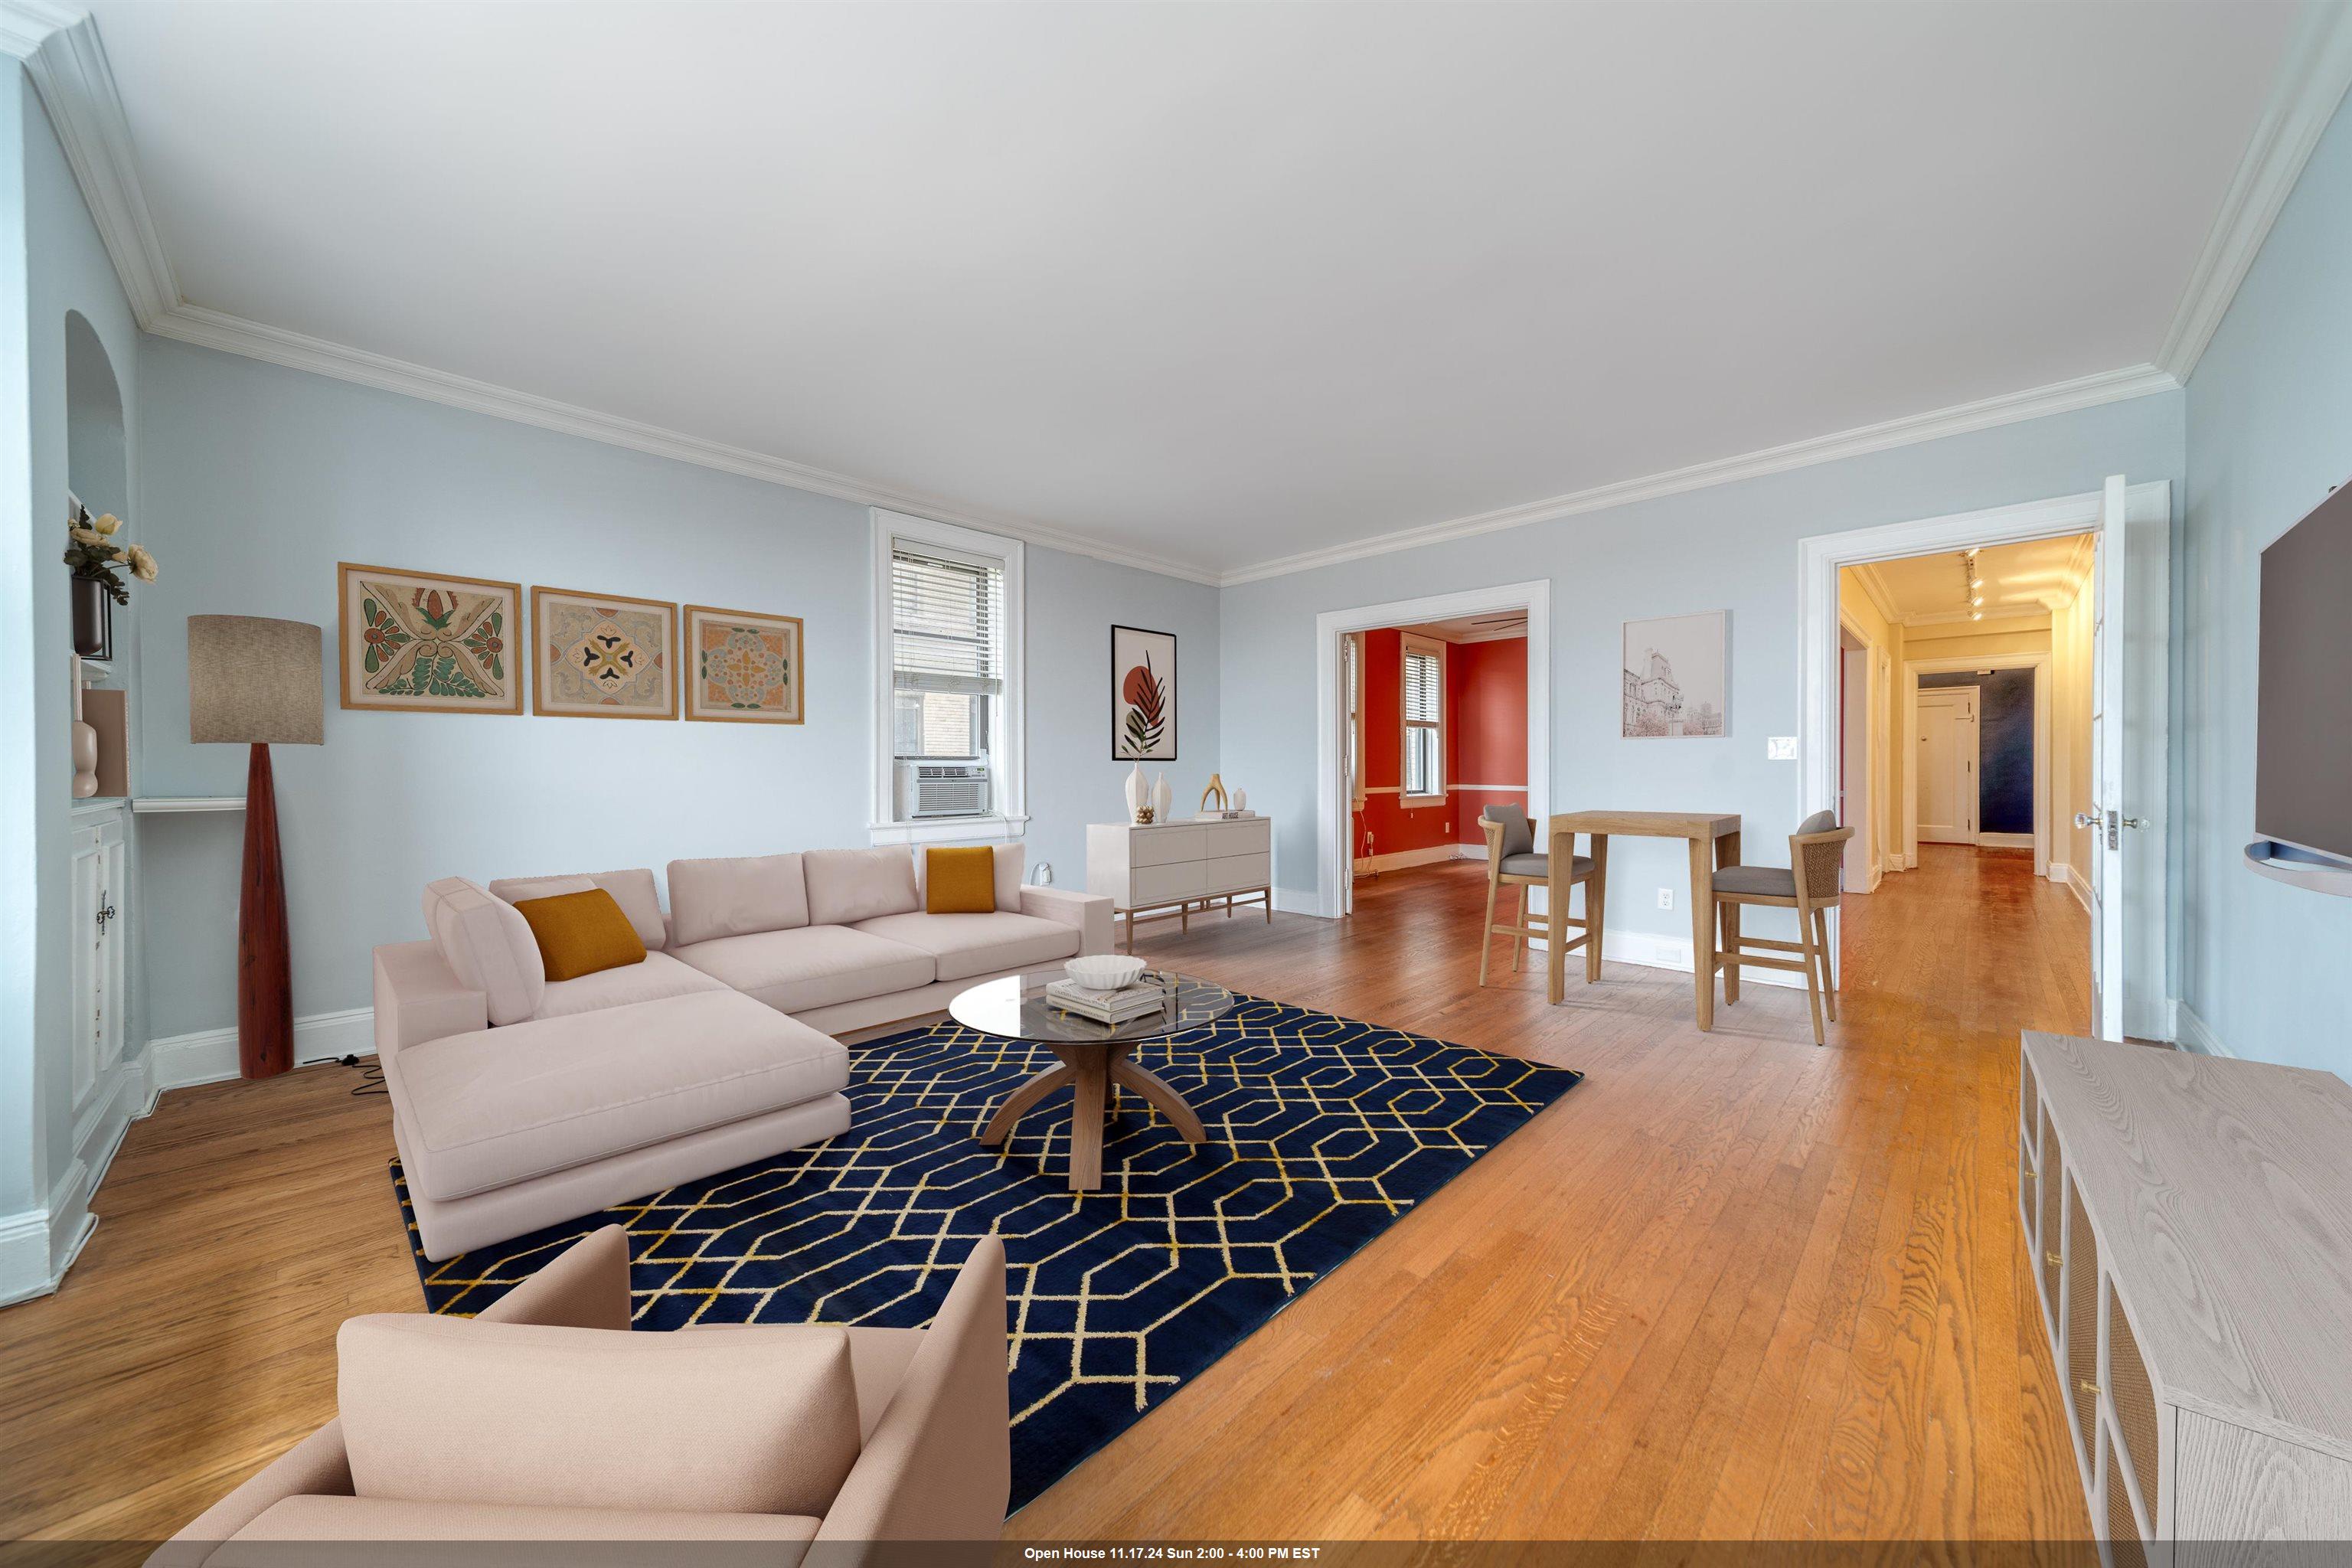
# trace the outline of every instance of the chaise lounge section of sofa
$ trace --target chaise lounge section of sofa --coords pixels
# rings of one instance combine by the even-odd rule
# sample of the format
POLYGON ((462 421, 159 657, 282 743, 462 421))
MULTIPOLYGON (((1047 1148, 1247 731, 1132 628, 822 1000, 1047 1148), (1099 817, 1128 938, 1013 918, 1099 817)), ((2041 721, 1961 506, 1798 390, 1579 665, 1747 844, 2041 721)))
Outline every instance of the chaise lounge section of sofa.
POLYGON ((1019 850, 997 853, 996 910, 972 913, 925 913, 913 852, 895 847, 671 862, 667 915, 650 868, 474 883, 453 878, 429 886, 423 903, 429 940, 378 947, 374 953, 375 1029, 409 1193, 425 1257, 436 1261, 838 1134, 850 1125, 847 1049, 832 1037, 939 1013, 959 991, 986 979, 1112 948, 1109 900, 1022 884, 1019 850), (518 901, 593 888, 611 893, 647 949, 644 962, 551 983, 518 901))

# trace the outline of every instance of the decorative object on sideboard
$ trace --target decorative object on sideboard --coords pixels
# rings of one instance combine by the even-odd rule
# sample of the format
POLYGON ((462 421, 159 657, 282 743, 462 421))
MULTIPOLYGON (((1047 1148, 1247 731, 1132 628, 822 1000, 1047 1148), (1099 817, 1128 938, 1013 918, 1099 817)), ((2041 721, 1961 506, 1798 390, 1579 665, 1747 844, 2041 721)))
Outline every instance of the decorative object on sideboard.
POLYGON ((519 584, 340 563, 338 566, 340 700, 345 710, 520 715, 522 709, 521 668, 512 656, 520 620, 521 589, 519 584))
POLYGON ((73 651, 83 658, 103 660, 111 658, 111 607, 130 604, 124 574, 148 584, 156 581, 159 569, 154 557, 140 545, 115 542, 121 520, 110 513, 92 518, 79 502, 68 497, 68 542, 61 557, 71 571, 73 651))
POLYGON ((1169 819, 1173 805, 1173 792, 1163 771, 1156 777, 1152 793, 1152 806, 1155 819, 1163 822, 1169 819))
POLYGON ((71 655, 73 715, 71 733, 70 752, 74 772, 71 793, 74 799, 87 799, 95 795, 98 788, 99 738, 95 728, 84 721, 84 682, 81 655, 71 655))
POLYGON ((1213 772, 1198 805, 1202 812, 1208 811, 1213 798, 1216 803, 1216 810, 1220 813, 1232 809, 1232 803, 1223 784, 1220 773, 1213 772))
POLYGON ((1110 628, 1113 710, 1112 758, 1172 761, 1178 757, 1177 670, 1177 639, 1173 634, 1115 626, 1110 628))
POLYGON ((245 743, 249 749, 238 925, 238 1039, 241 1074, 249 1079, 280 1074, 293 1066, 293 1026, 288 926, 269 747, 272 743, 317 745, 323 742, 322 629, 305 623, 242 616, 190 616, 188 622, 190 738, 193 743, 245 743))
POLYGON ((1245 812, 1247 808, 1246 792, 1237 788, 1232 794, 1232 807, 1236 812, 1245 812))
POLYGON ((692 604, 684 605, 686 719, 698 721, 799 724, 804 720, 803 626, 801 617, 727 610, 692 604))
POLYGON ((1719 737, 1727 733, 1727 612, 1716 611, 1622 623, 1622 738, 1678 737, 1719 737))
POLYGON ((1150 801, 1150 786, 1139 763, 1134 764, 1125 782, 1124 788, 1129 822, 1139 823, 1146 821, 1150 801))
POLYGON ((678 612, 675 604, 622 595, 596 595, 534 584, 530 591, 532 711, 537 715, 676 720, 681 708, 677 679, 678 612))

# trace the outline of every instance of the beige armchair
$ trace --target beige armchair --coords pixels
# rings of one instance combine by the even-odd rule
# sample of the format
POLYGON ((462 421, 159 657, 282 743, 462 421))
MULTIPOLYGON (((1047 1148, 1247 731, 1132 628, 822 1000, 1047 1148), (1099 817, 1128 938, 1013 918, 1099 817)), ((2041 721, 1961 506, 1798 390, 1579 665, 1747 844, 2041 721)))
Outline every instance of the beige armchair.
MULTIPOLYGON (((931 1561, 947 1542, 966 1542, 976 1556, 999 1537, 1011 1489, 1003 1247, 992 1237, 976 1245, 926 1330, 758 1325, 677 1331, 683 1335, 846 1336, 860 1443, 823 1517, 661 1511, 638 1507, 509 1506, 358 1497, 340 1416, 303 1440, 191 1523, 149 1559, 151 1568, 221 1568, 257 1563, 568 1563, 643 1560, 643 1550, 610 1544, 662 1541, 664 1560, 856 1568, 908 1558, 910 1549, 887 1543, 926 1542, 919 1553, 931 1561)), ((479 1315, 482 1321, 625 1331, 630 1328, 627 1237, 617 1226, 583 1238, 479 1315)))

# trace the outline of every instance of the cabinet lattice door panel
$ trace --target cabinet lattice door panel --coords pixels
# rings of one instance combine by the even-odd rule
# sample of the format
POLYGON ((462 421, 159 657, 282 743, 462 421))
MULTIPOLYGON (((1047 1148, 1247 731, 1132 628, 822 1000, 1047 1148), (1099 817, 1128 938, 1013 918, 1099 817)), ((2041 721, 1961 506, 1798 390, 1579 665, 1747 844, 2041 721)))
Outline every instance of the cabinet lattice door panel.
POLYGON ((2020 1071, 2021 1182, 2033 1189, 2025 1240, 2044 1304, 2050 1352, 2063 1384, 2085 1497, 2114 1568, 2170 1562, 2179 1542, 2221 1542, 2220 1562, 2248 1542, 2352 1541, 2352 1086, 2330 1073, 2195 1055, 2149 1046, 2026 1034, 2020 1071))

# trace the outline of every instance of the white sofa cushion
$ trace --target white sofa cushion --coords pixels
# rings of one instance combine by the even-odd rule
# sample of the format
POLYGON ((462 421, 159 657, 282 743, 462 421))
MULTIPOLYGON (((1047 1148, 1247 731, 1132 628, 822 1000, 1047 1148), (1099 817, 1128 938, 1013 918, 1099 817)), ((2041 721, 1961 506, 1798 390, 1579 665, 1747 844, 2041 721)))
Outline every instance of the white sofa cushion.
POLYGON ((533 1017, 544 1019, 703 992, 726 990, 721 983, 666 952, 649 951, 644 961, 546 984, 542 1004, 533 1017))
POLYGON ((489 893, 510 903, 600 887, 612 895, 648 952, 658 952, 668 944, 668 934, 654 875, 649 868, 639 868, 597 873, 492 880, 488 885, 489 893))
POLYGON ((673 861, 667 867, 671 907, 672 945, 677 947, 735 935, 797 928, 810 924, 811 913, 801 853, 673 861))
POLYGON ((491 1025, 509 1025, 530 1019, 541 1005, 545 985, 544 966, 535 937, 524 917, 509 904, 465 879, 451 877, 427 885, 422 900, 425 922, 436 947, 463 985, 483 994, 491 1025))
POLYGON ((803 857, 807 884, 809 922, 819 925, 848 925, 871 918, 920 909, 913 852, 903 845, 866 849, 808 850, 803 857))
POLYGON ((441 1202, 465 1197, 840 1092, 848 1081, 848 1052, 835 1041, 745 996, 716 990, 422 1041, 383 1061, 403 1116, 408 1179, 423 1195, 441 1202))
POLYGON ((846 1334, 838 1327, 790 1336, 616 1332, 609 1329, 479 1321, 420 1314, 368 1314, 345 1321, 338 1332, 337 1405, 355 1495, 396 1500, 577 1509, 659 1509, 823 1516, 861 1451, 857 1399, 846 1334))
POLYGON ((992 913, 934 914, 923 912, 887 916, 859 922, 854 930, 931 954, 937 963, 937 981, 947 982, 1012 968, 1047 964, 1078 954, 1083 932, 1076 927, 1041 918, 1000 910, 992 913))
MULTIPOLYGON (((501 1558, 496 1546, 479 1545, 467 1557, 445 1549, 424 1554, 414 1549, 416 1542, 551 1542, 563 1541, 645 1542, 728 1542, 790 1543, 812 1542, 823 1521, 811 1516, 656 1510, 582 1509, 404 1500, 326 1494, 295 1494, 271 1505, 202 1561, 209 1568, 286 1568, 299 1561, 348 1564, 411 1563, 423 1554, 442 1564, 541 1562, 547 1547, 511 1549, 501 1558), (384 1542, 389 1550, 367 1556, 352 1547, 320 1548, 319 1543, 384 1542), (303 1558, 291 1555, 290 1542, 305 1542, 303 1558)), ((781 1550, 761 1561, 789 1568, 797 1559, 781 1550)), ((610 1554, 590 1553, 587 1560, 610 1562, 610 1554)))
POLYGON ((935 961, 929 952, 838 925, 812 925, 798 929, 728 937, 677 949, 676 956, 728 986, 782 1012, 794 1012, 925 986, 935 979, 935 961))

